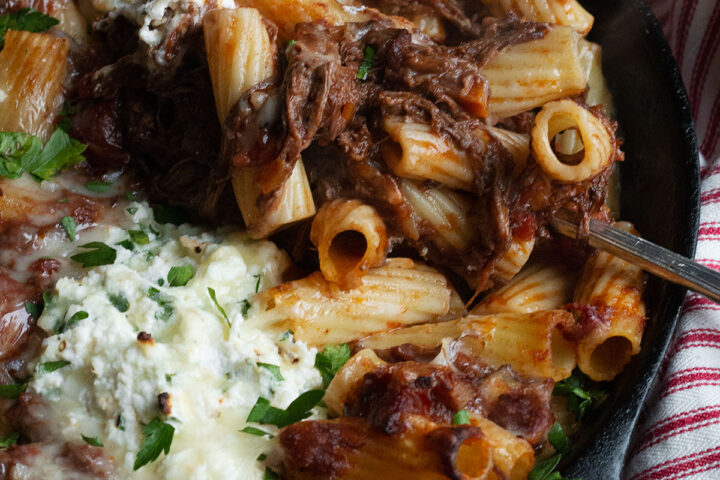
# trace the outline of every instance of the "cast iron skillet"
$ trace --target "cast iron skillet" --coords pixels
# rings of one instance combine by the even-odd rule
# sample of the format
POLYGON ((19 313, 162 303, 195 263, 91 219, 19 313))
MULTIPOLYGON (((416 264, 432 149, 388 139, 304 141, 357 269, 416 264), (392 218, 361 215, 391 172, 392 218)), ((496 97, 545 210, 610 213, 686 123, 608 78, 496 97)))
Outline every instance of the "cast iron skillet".
MULTIPOLYGON (((692 258, 696 245, 699 214, 699 170, 696 140, 688 98, 676 64, 656 19, 643 0, 586 0, 581 2, 596 18, 589 39, 601 44, 603 49, 603 70, 613 96, 627 159, 621 167, 621 218, 631 221, 645 238, 692 258)), ((586 480, 611 480, 620 478, 631 446, 631 437, 642 406, 649 392, 674 331, 686 290, 651 277, 647 287, 648 320, 641 351, 608 389, 609 396, 602 407, 584 426, 574 443, 575 447, 560 469, 566 476, 586 480)))

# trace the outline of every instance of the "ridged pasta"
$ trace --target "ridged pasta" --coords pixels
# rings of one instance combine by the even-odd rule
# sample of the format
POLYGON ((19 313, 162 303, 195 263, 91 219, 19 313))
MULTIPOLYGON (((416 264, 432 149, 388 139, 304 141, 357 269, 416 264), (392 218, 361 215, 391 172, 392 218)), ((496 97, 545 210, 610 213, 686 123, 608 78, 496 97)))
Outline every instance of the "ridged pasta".
POLYGON ((535 157, 540 167, 555 180, 564 183, 576 183, 592 178, 610 165, 613 157, 614 145, 611 135, 601 120, 585 108, 571 100, 559 100, 545 104, 536 117, 534 126, 532 130, 532 145, 535 157), (575 164, 566 164, 559 159, 550 144, 551 140, 559 133, 570 128, 577 128, 584 147, 584 154, 582 160, 575 164))
POLYGON ((550 101, 580 93, 586 89, 586 80, 580 61, 578 44, 579 36, 569 27, 558 26, 551 29, 543 38, 512 46, 492 58, 482 70, 490 85, 490 101, 489 108, 491 119, 499 120, 540 106, 550 101))
POLYGON ((388 239, 385 224, 375 209, 359 200, 337 199, 322 207, 313 220, 310 235, 311 240, 318 250, 320 269, 326 280, 338 284, 344 288, 351 288, 359 285, 361 277, 372 267, 381 265, 386 259, 388 248, 388 239))
POLYGON ((280 285, 257 295, 255 301, 259 306, 263 320, 280 328, 291 328, 296 338, 312 345, 319 345, 350 342, 374 333, 402 326, 432 321, 450 312, 453 301, 454 291, 444 276, 433 269, 407 258, 392 258, 383 266, 372 269, 361 278, 361 284, 356 288, 345 290, 325 280, 319 271, 305 278, 280 285))
POLYGON ((327 406, 331 415, 338 416, 343 414, 345 404, 349 394, 356 389, 362 380, 365 374, 373 372, 379 367, 387 363, 381 359, 371 349, 364 349, 352 356, 348 361, 337 373, 326 390, 323 400, 327 406))
POLYGON ((5 39, 5 47, 0 53, 0 91, 4 93, 0 97, 0 131, 24 132, 37 136, 44 142, 48 140, 54 128, 55 119, 63 100, 62 90, 65 77, 67 58, 70 41, 66 38, 60 38, 51 34, 33 33, 25 31, 8 30, 5 39))
MULTIPOLYGON (((275 49, 258 10, 249 8, 215 10, 208 13, 203 21, 208 62, 219 121, 223 123, 231 109, 248 90, 258 83, 274 75, 276 70, 274 59, 275 49)), ((256 178, 260 171, 254 168, 232 167, 231 172, 231 181, 237 202, 249 232, 253 238, 263 238, 280 228, 315 214, 315 206, 303 162, 299 160, 279 193, 280 198, 269 212, 260 212, 257 207, 257 200, 261 193, 256 178)))
MULTIPOLYGON (((590 305, 595 308, 603 323, 594 327, 590 333, 579 340, 577 348, 579 368, 592 379, 598 381, 612 380, 629 363, 631 356, 639 353, 646 320, 645 313, 645 305, 642 298, 645 286, 645 276, 642 269, 626 261, 605 252, 600 252, 588 260, 574 295, 574 303, 590 305)), ((618 222, 615 227, 637 234, 632 225, 626 222, 618 222)))
POLYGON ((488 127, 489 132, 505 147, 512 156, 515 164, 515 168, 516 172, 520 172, 525 166, 530 153, 530 137, 529 135, 495 127, 488 127))
POLYGON ((541 262, 530 266, 521 272, 501 288, 488 294, 471 312, 478 314, 486 314, 506 312, 523 313, 531 313, 543 310, 549 310, 561 308, 572 300, 573 292, 578 279, 578 274, 562 264, 541 262))
POLYGON ((535 457, 533 447, 525 440, 516 436, 488 419, 471 412, 470 424, 480 428, 487 439, 492 453, 494 467, 500 471, 508 480, 525 480, 533 467, 535 457))
POLYGON ((602 70, 602 50, 601 46, 583 39, 579 41, 580 55, 580 60, 584 70, 587 83, 587 91, 585 99, 585 103, 590 106, 600 105, 604 106, 608 114, 612 114, 613 109, 612 100, 612 96, 607 86, 602 70))
POLYGON ((529 376, 552 378, 557 381, 569 377, 576 363, 574 345, 564 338, 558 327, 568 327, 574 323, 572 315, 564 310, 552 310, 526 314, 502 313, 491 315, 470 315, 457 320, 407 327, 361 339, 357 345, 362 348, 386 349, 408 343, 425 348, 438 348, 444 339, 454 339, 470 350, 474 356, 491 366, 498 367, 508 364, 517 372, 529 376))
POLYGON ((494 277, 504 282, 511 280, 522 268, 528 260, 534 247, 535 241, 534 235, 526 240, 515 238, 512 239, 509 249, 501 259, 497 262, 494 273, 494 277))
POLYGON ((390 435, 373 430, 362 418, 345 417, 333 420, 315 420, 296 423, 285 428, 279 435, 279 442, 285 453, 283 457, 287 480, 327 480, 328 474, 306 466, 316 464, 321 461, 316 456, 325 456, 330 448, 343 461, 333 477, 348 480, 406 479, 421 480, 445 480, 452 478, 475 480, 494 478, 492 452, 489 442, 480 428, 464 425, 439 425, 418 415, 408 415, 405 420, 412 425, 401 433, 390 435), (318 442, 323 442, 321 447, 310 450, 306 446, 318 442))
MULTIPOLYGON (((415 233, 423 221, 433 229, 432 241, 441 248, 451 248, 458 252, 468 251, 475 234, 469 219, 469 214, 472 207, 471 201, 460 194, 443 187, 424 185, 420 182, 407 179, 401 179, 400 186, 405 201, 412 209, 415 233)), ((413 239, 417 240, 417 236, 413 239)))
POLYGON ((593 16, 588 12, 575 0, 481 0, 490 10, 493 15, 502 16, 507 13, 512 12, 528 19, 571 27, 580 34, 584 35, 588 33, 592 27, 594 20, 593 16))
POLYGON ((383 154, 386 162, 392 171, 398 176, 420 180, 433 180, 454 189, 471 190, 474 177, 467 155, 443 138, 432 131, 431 125, 408 121, 398 117, 384 119, 383 127, 388 133, 393 141, 383 142, 383 154))

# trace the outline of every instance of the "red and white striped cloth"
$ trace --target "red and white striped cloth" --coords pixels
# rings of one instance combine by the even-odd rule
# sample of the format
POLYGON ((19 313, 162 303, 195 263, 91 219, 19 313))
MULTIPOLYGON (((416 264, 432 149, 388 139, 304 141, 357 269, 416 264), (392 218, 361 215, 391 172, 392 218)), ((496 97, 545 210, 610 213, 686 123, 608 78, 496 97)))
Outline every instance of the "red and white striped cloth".
MULTIPOLYGON (((624 480, 720 480, 720 306, 696 294, 689 294, 686 299, 676 337, 665 360, 657 390, 648 402, 638 438, 631 453, 624 480)), ((701 158, 701 217, 696 261, 720 271, 720 0, 650 0, 650 4, 659 20, 680 67, 694 114, 701 158)))

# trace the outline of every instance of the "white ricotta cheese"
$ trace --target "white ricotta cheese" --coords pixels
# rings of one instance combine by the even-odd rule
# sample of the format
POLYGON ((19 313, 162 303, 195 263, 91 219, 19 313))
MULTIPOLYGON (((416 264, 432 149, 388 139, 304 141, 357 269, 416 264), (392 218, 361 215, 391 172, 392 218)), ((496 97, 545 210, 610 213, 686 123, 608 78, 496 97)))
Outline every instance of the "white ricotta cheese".
POLYGON ((158 225, 152 222, 152 212, 145 204, 132 203, 134 228, 146 231, 150 242, 128 250, 115 244, 129 238, 126 229, 107 227, 104 241, 118 250, 117 260, 111 265, 92 268, 81 279, 63 278, 57 284, 51 301, 38 323, 49 334, 39 363, 63 360, 70 364, 34 379, 29 387, 47 399, 65 440, 76 441, 83 435, 102 439, 107 454, 115 459, 122 479, 262 479, 264 467, 256 458, 270 447, 270 439, 239 432, 246 426, 246 417, 260 395, 270 400, 273 405, 284 408, 302 392, 321 386, 320 374, 313 367, 316 351, 280 332, 259 330, 260 320, 251 321, 255 311, 246 301, 259 289, 276 286, 289 263, 286 255, 271 243, 225 232, 201 233, 193 228, 158 225), (175 436, 169 454, 133 472, 133 465, 143 439, 141 430, 150 420, 161 415, 157 396, 169 392, 172 410, 166 420, 175 427, 175 436), (169 287, 167 277, 171 266, 191 265, 195 276, 184 286, 169 287), (230 327, 208 294, 208 286, 215 291, 218 303, 226 311, 230 327), (259 363, 277 365, 284 379, 280 381, 259 363), (151 333, 153 343, 138 341, 139 332, 151 333))

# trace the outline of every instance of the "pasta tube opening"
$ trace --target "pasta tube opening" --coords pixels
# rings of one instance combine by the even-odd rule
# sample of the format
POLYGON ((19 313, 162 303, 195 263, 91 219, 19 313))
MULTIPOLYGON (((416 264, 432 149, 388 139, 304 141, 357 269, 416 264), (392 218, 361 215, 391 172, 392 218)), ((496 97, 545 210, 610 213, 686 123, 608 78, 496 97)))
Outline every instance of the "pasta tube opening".
POLYGON ((381 265, 385 260, 388 248, 388 239, 384 222, 373 208, 357 200, 338 199, 322 207, 313 221, 310 236, 312 243, 318 248, 320 269, 326 280, 339 284, 344 288, 351 288, 359 285, 360 279, 370 268, 381 265))
POLYGON ((561 100, 547 103, 536 116, 535 125, 532 130, 532 147, 538 163, 543 170, 555 180, 565 183, 577 183, 590 179, 610 165, 613 154, 613 143, 610 134, 600 119, 595 116, 587 110, 571 100, 561 100), (572 161, 565 163, 561 160, 551 146, 551 140, 559 133, 576 127, 582 141, 584 154, 578 162, 572 161))
POLYGON ((622 371, 624 367, 630 360, 633 350, 633 346, 631 342, 628 338, 621 336, 614 336, 608 338, 594 349, 590 358, 590 365, 593 370, 601 372, 606 372, 607 375, 614 377, 622 371))
POLYGON ((473 478, 486 478, 493 464, 492 459, 492 453, 485 438, 470 437, 463 442, 458 449, 455 464, 456 470, 466 477, 473 478))

